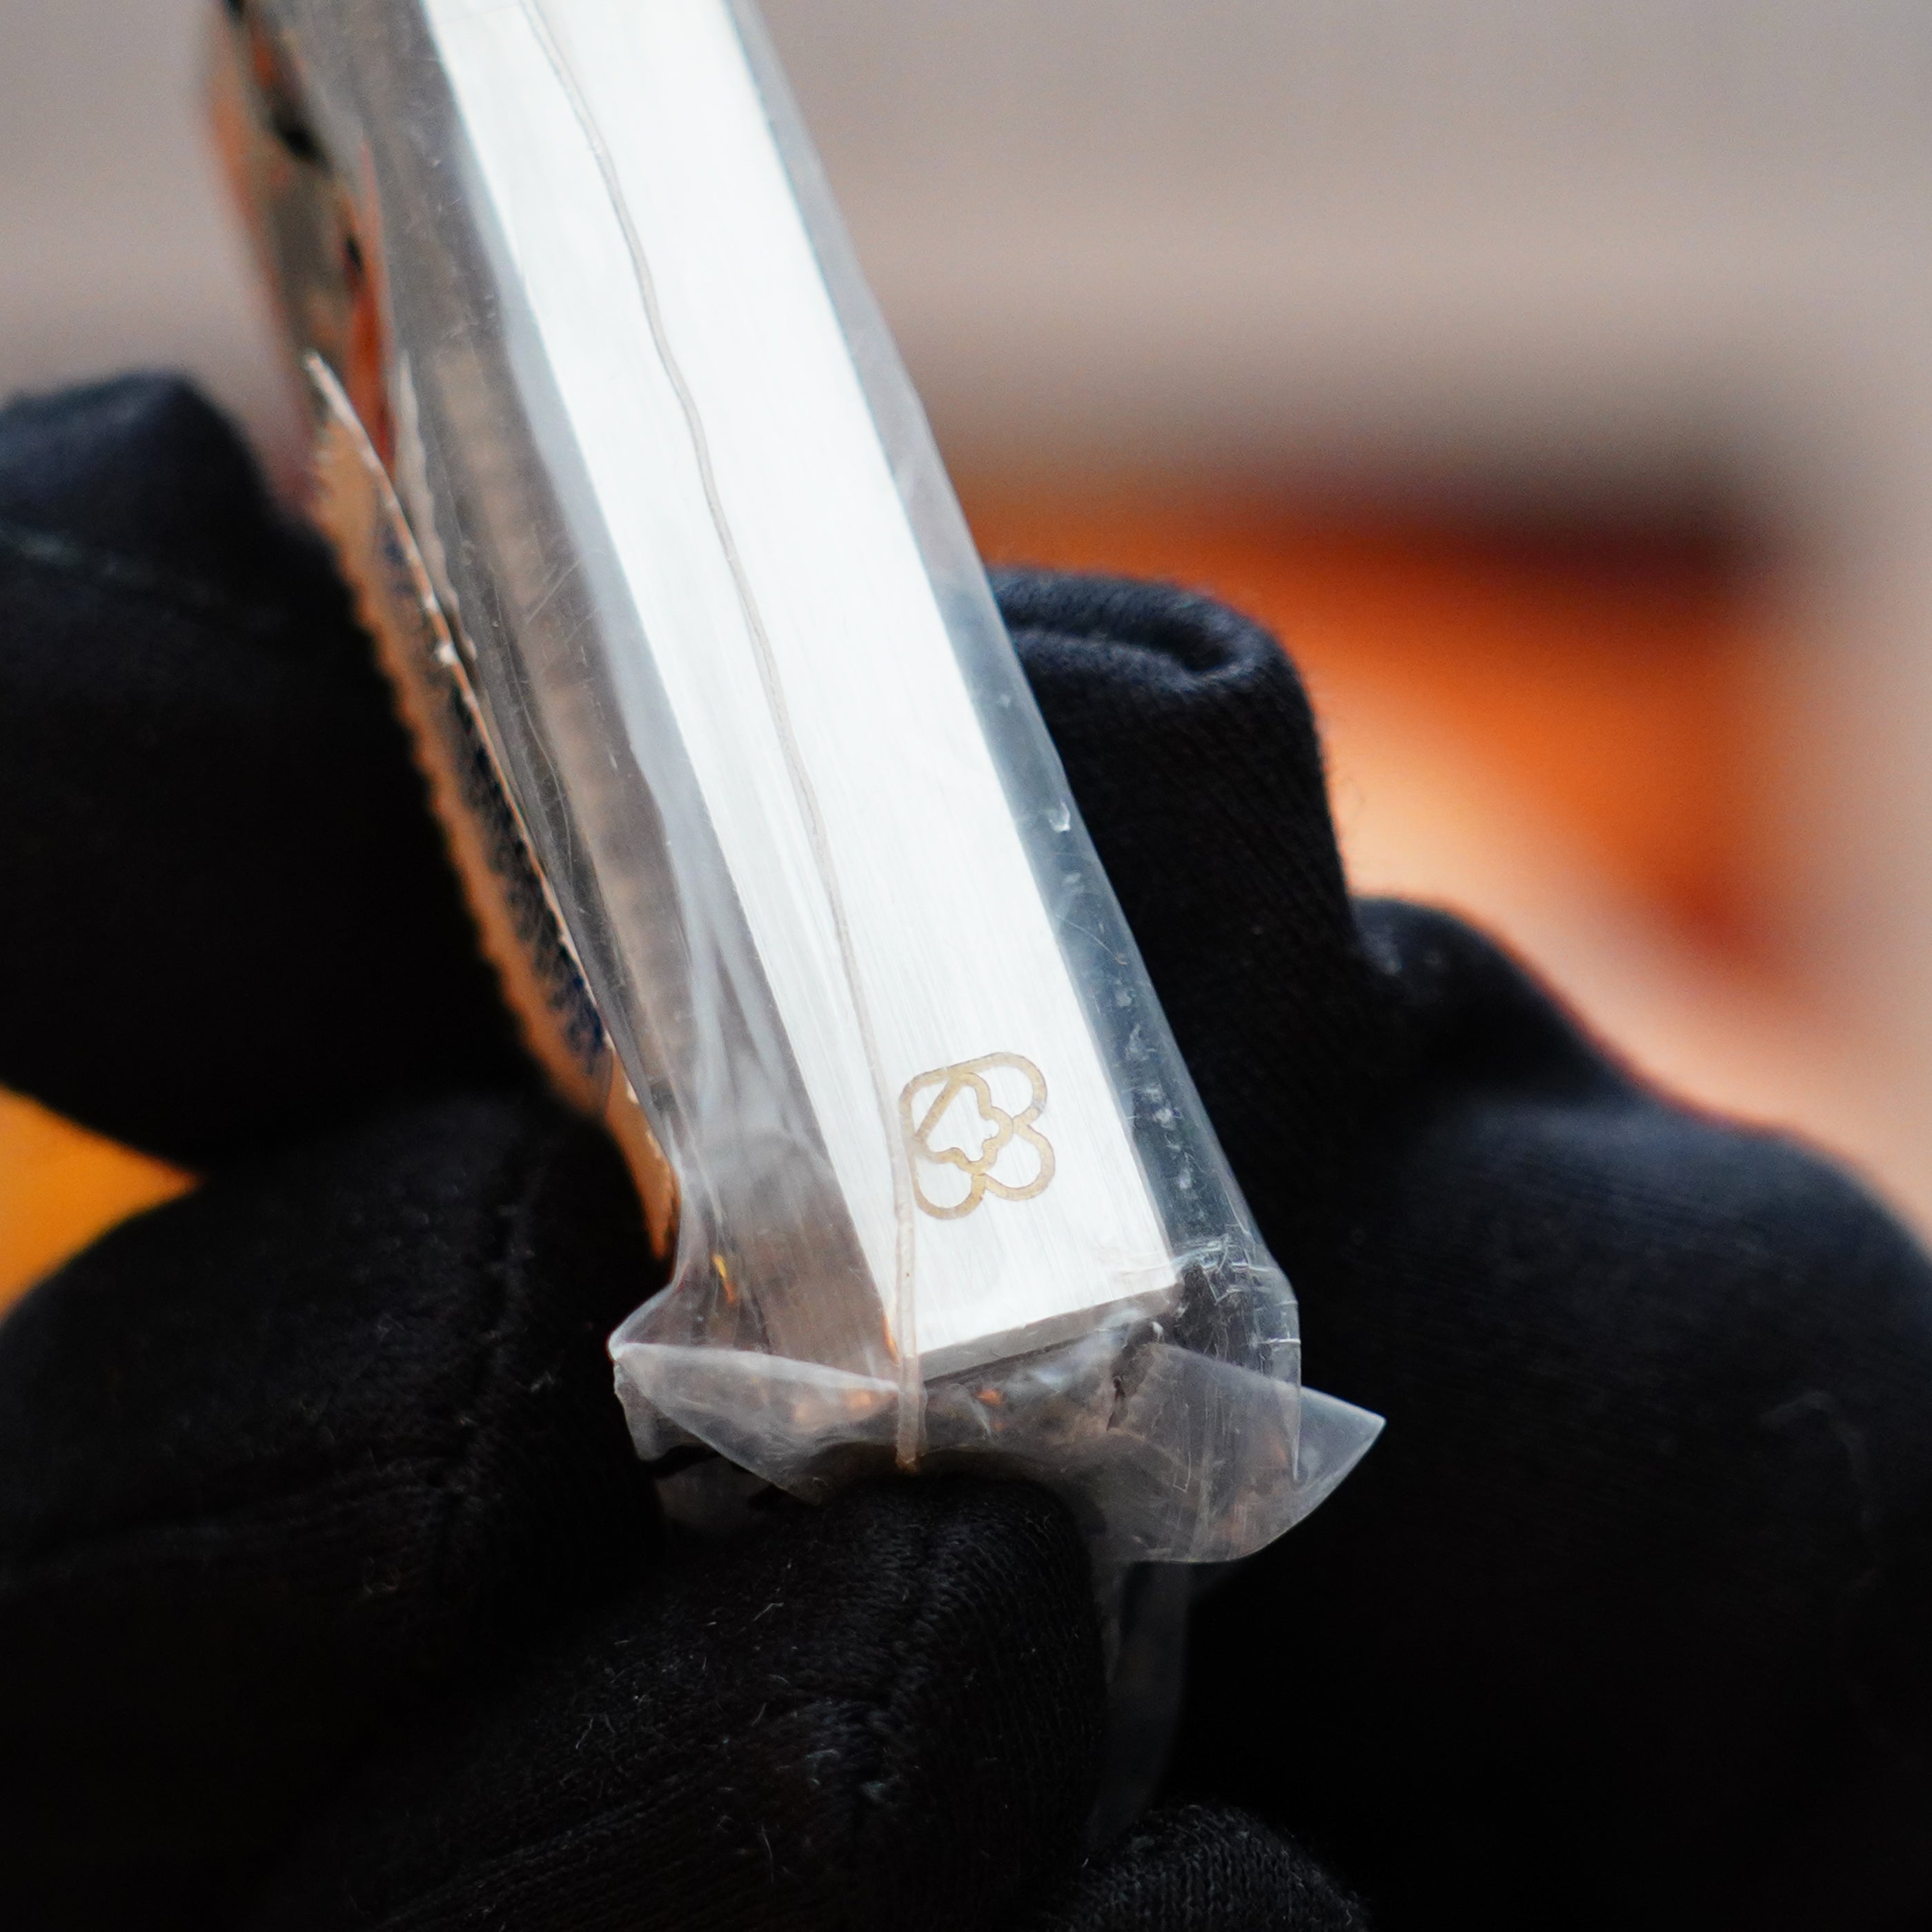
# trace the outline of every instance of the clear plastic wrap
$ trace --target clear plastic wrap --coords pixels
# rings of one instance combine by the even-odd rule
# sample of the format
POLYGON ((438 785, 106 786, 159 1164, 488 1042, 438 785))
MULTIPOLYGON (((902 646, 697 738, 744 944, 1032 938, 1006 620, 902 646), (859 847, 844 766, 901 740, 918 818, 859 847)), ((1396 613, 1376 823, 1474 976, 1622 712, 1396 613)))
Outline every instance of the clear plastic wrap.
POLYGON ((224 124, 317 398, 319 500, 400 695, 486 940, 560 1092, 610 1123, 636 1172, 667 1276, 611 1339, 617 1384, 640 1455, 700 1443, 795 1494, 815 1497, 868 1466, 973 1462, 1041 1479, 1070 1499, 1112 1560, 1228 1560, 1261 1546, 1320 1501, 1373 1439, 1377 1419, 1302 1387, 1294 1299, 1240 1202, 1072 801, 909 386, 864 286, 756 20, 728 0, 249 0, 230 9, 218 53, 224 124))

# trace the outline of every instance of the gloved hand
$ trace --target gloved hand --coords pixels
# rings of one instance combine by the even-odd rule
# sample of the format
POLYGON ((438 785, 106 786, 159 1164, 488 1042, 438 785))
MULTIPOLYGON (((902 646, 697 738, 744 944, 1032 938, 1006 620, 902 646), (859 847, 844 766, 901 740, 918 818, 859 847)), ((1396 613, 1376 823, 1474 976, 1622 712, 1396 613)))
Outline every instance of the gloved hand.
POLYGON ((1784 1139, 1719 1122, 1647 1090, 1491 944, 1441 913, 1344 898, 1306 705, 1266 637, 1203 601, 1130 586, 1009 579, 1003 602, 1070 778, 1225 1149, 1273 1250, 1298 1288, 1311 1381, 1386 1415, 1385 1434, 1330 1502, 1198 1610, 1172 1790, 1234 1802, 1294 1831, 1363 1892, 1384 1927, 1869 1928, 1932 1926, 1932 1266, 1906 1234, 1841 1172, 1784 1139))
POLYGON ((317 543, 278 521, 231 434, 178 385, 134 380, 0 414, 0 899, 12 916, 0 968, 0 1080, 208 1176, 198 1192, 116 1231, 37 1290, 0 1327, 0 1924, 37 1928, 1352 1928, 1356 1910, 1291 1844, 1228 1807, 1173 1807, 1083 1863, 1106 1716, 1100 1638, 1085 1552, 1068 1514, 1043 1492, 992 1481, 894 1480, 812 1510, 779 1501, 736 1541, 692 1548, 667 1535, 612 1392, 604 1335, 655 1283, 629 1184, 604 1138, 543 1096, 482 967, 387 698, 317 543))
POLYGON ((1932 1270, 1900 1230, 1826 1164, 1664 1102, 1616 1069, 1496 950, 1442 914, 1347 901, 1305 701, 1270 640, 1202 599, 1095 580, 1008 578, 1001 596, 1073 785, 1225 1146, 1301 1302, 1312 1378, 1389 1417, 1385 1438, 1322 1511, 1201 1605, 1170 1801, 1129 1841, 1076 1869, 1100 1726, 1099 1665, 1078 1545, 1044 1498, 988 1484, 892 1484, 699 1558, 656 1545, 596 1344, 645 1265, 610 1157, 531 1091, 467 938, 386 704, 314 554, 274 525, 232 444, 179 391, 136 384, 0 418, 0 897, 18 922, 0 982, 0 1080, 214 1177, 201 1192, 109 1237, 0 1327, 0 1904, 23 1923, 583 1925, 1040 1922, 1056 1927, 1343 1925, 1356 1910, 1274 1830, 1298 1831, 1370 1897, 1384 1926, 1908 1925, 1932 1910, 1926 1610, 1932 1605, 1932 1270))

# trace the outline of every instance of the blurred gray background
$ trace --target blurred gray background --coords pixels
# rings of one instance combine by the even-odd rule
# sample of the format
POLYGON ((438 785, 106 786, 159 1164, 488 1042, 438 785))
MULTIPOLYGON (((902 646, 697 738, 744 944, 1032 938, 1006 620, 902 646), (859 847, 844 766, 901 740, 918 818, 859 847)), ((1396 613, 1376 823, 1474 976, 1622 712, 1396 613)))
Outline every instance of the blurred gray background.
MULTIPOLYGON (((949 444, 1046 455, 1068 446, 1446 478, 1454 488, 1610 491, 1679 488, 1685 470, 1719 466, 1804 500, 1879 490, 1872 455, 1916 467, 1926 410, 1932 10, 1902 0, 770 0, 765 10, 880 295, 949 444)), ((143 357, 186 363, 254 422, 277 423, 278 376, 209 164, 199 115, 197 33, 208 0, 0 0, 0 386, 36 386, 143 357)))

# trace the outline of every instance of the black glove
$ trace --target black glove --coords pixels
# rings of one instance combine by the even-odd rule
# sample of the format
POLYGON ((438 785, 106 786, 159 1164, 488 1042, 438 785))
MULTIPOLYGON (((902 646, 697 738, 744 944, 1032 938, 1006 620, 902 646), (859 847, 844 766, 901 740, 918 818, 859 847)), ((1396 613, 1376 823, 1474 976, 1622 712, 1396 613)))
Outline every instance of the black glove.
POLYGON ((1012 578, 1003 601, 1073 786, 1232 1166, 1300 1299, 1310 1379, 1388 1417, 1385 1435, 1329 1502, 1198 1610, 1172 1789, 1231 1800, 1297 1832, 1366 1894, 1384 1927, 1886 1928, 1932 1925, 1932 1267, 1906 1234, 1840 1172, 1786 1141, 1708 1119, 1640 1085, 1490 943, 1440 913, 1343 898, 1306 704, 1267 638, 1199 598, 1118 584, 1012 578))
POLYGON ((278 521, 230 433, 179 386, 134 380, 0 415, 0 899, 13 916, 0 986, 0 1076, 93 1125, 208 1172, 197 1192, 117 1230, 35 1292, 0 1327, 0 1923, 14 1928, 793 1927, 1345 1928, 1361 1923, 1348 1900, 1273 1832, 1225 1806, 1172 1808, 1083 1863, 1106 1715, 1100 1636, 1086 1556, 1066 1513, 1035 1490, 962 1480, 890 1482, 814 1511, 777 1500, 738 1540, 708 1550, 668 1538, 612 1394, 603 1336, 655 1284, 629 1185, 605 1140, 542 1096, 482 968, 387 700, 316 543, 278 521))
POLYGON ((594 1343, 644 1264, 610 1156, 528 1091, 421 816, 396 734, 323 571, 262 508, 239 455, 181 392, 136 384, 11 415, 0 446, 0 897, 20 921, 0 997, 0 1076, 109 1131, 220 1172, 202 1193, 122 1231, 29 1300, 0 1336, 0 1881, 44 1922, 386 1924, 1048 1923, 1057 1926, 1348 1924, 1354 1908, 1234 1803, 1310 1838, 1373 1899, 1384 1925, 1908 1925, 1932 1910, 1924 1610, 1932 1603, 1932 1277, 1906 1237, 1832 1170, 1785 1145, 1670 1108, 1612 1069, 1494 949, 1439 914, 1347 903, 1305 702, 1270 640, 1224 610, 1174 592, 1086 580, 1010 578, 1002 596, 1075 788, 1228 1154, 1300 1294, 1313 1379, 1390 1416, 1388 1436, 1324 1510, 1201 1607, 1173 1796, 1141 1833, 1073 1870, 1099 1730, 1098 1667, 1081 1562, 1059 1513, 1025 1490, 898 1484, 770 1526, 706 1561, 658 1558, 594 1343))

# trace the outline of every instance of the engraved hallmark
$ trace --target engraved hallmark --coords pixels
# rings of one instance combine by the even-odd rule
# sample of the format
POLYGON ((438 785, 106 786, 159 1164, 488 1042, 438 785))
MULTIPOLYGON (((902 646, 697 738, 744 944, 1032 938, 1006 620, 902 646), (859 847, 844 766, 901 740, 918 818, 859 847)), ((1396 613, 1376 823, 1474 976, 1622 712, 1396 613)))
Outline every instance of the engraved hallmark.
POLYGON ((1007 1200, 1029 1200, 1042 1193, 1054 1176, 1055 1158, 1052 1144, 1034 1124, 1047 1106, 1046 1078, 1034 1063, 1015 1053, 995 1053, 919 1075, 907 1083, 899 1097, 901 1120, 911 1160, 914 1196, 920 1210, 937 1220, 958 1220, 973 1212, 988 1194, 1007 1200))

